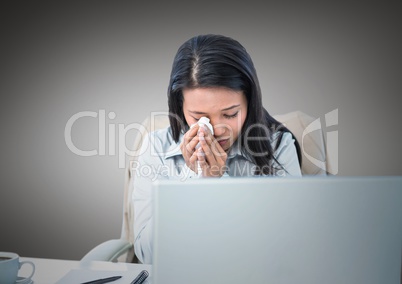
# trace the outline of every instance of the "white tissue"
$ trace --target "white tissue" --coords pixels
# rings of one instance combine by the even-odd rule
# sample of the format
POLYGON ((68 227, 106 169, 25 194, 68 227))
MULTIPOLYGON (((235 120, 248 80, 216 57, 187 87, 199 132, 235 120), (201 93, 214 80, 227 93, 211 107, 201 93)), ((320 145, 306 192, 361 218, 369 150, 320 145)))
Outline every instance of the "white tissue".
MULTIPOLYGON (((200 127, 202 127, 204 125, 208 127, 211 132, 212 136, 214 133, 213 128, 209 121, 210 121, 209 118, 205 117, 201 117, 197 122, 200 127)), ((198 173, 198 177, 201 177, 202 175, 202 169, 199 162, 197 160, 198 173)), ((200 147, 200 143, 198 143, 195 148, 196 148, 196 150, 200 147)))

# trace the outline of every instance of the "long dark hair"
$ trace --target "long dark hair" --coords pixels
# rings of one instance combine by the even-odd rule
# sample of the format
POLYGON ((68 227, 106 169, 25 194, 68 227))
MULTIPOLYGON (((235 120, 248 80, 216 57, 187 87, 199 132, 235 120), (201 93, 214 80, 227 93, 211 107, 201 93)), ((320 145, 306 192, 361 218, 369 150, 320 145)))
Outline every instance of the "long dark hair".
POLYGON ((295 140, 296 148, 300 165, 301 157, 300 147, 295 137, 286 127, 271 116, 262 104, 262 97, 259 83, 254 65, 251 58, 244 47, 237 41, 229 37, 209 34, 196 36, 183 43, 179 48, 174 59, 168 89, 169 118, 174 140, 178 143, 181 132, 187 131, 188 126, 185 122, 183 110, 183 89, 205 87, 224 87, 234 90, 243 92, 246 97, 248 105, 247 116, 237 143, 240 143, 243 154, 249 157, 257 167, 256 175, 273 174, 275 170, 272 166, 273 160, 282 168, 274 157, 274 150, 271 144, 273 132, 279 131, 279 136, 275 148, 279 145, 284 132, 290 132, 295 140), (245 141, 245 133, 249 137, 266 137, 268 129, 268 139, 245 141), (246 145, 250 153, 260 153, 257 155, 244 153, 246 145))

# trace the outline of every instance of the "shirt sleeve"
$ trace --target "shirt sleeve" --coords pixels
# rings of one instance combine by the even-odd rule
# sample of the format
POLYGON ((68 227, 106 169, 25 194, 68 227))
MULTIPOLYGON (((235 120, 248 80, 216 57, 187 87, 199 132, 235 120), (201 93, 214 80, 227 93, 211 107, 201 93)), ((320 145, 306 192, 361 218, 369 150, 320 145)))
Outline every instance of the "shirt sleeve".
POLYGON ((280 176, 296 176, 300 177, 302 175, 300 167, 297 153, 295 143, 295 141, 292 136, 288 131, 283 134, 281 142, 276 150, 274 155, 278 162, 283 168, 283 170, 277 170, 275 175, 280 176))
POLYGON ((132 187, 134 185, 132 199, 134 210, 134 248, 137 258, 143 263, 149 264, 152 263, 153 220, 152 213, 153 200, 152 193, 152 182, 156 180, 166 178, 161 173, 161 169, 163 169, 163 162, 161 156, 157 150, 158 148, 158 139, 150 139, 151 134, 144 137, 137 163, 134 167, 132 187))

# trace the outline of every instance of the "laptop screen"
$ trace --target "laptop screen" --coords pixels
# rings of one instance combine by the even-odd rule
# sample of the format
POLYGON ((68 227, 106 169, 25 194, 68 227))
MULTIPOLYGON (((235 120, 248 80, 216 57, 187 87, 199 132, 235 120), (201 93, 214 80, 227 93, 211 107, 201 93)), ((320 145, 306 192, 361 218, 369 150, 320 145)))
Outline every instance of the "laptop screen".
POLYGON ((402 177, 324 177, 278 178, 237 178, 205 179, 186 181, 163 181, 154 183, 154 225, 153 284, 187 283, 195 284, 216 283, 388 283, 399 283, 401 272, 402 214, 402 177))

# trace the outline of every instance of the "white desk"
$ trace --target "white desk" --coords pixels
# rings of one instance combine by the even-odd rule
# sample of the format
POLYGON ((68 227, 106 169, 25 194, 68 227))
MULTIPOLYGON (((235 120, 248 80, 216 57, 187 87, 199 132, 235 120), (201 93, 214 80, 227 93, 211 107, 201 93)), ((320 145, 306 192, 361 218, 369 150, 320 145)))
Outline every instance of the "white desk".
MULTIPOLYGON (((72 269, 80 268, 80 262, 78 261, 67 260, 51 259, 36 258, 20 257, 20 261, 27 260, 32 261, 35 265, 35 273, 33 277, 34 284, 53 284, 55 283, 72 269)), ((89 264, 91 265, 84 267, 92 270, 109 271, 137 271, 139 274, 144 268, 151 274, 151 265, 140 264, 124 263, 116 263, 96 261, 89 264)), ((26 276, 30 273, 31 269, 30 265, 23 265, 19 273, 19 276, 26 276)), ((150 283, 151 279, 151 275, 145 283, 150 283)))

